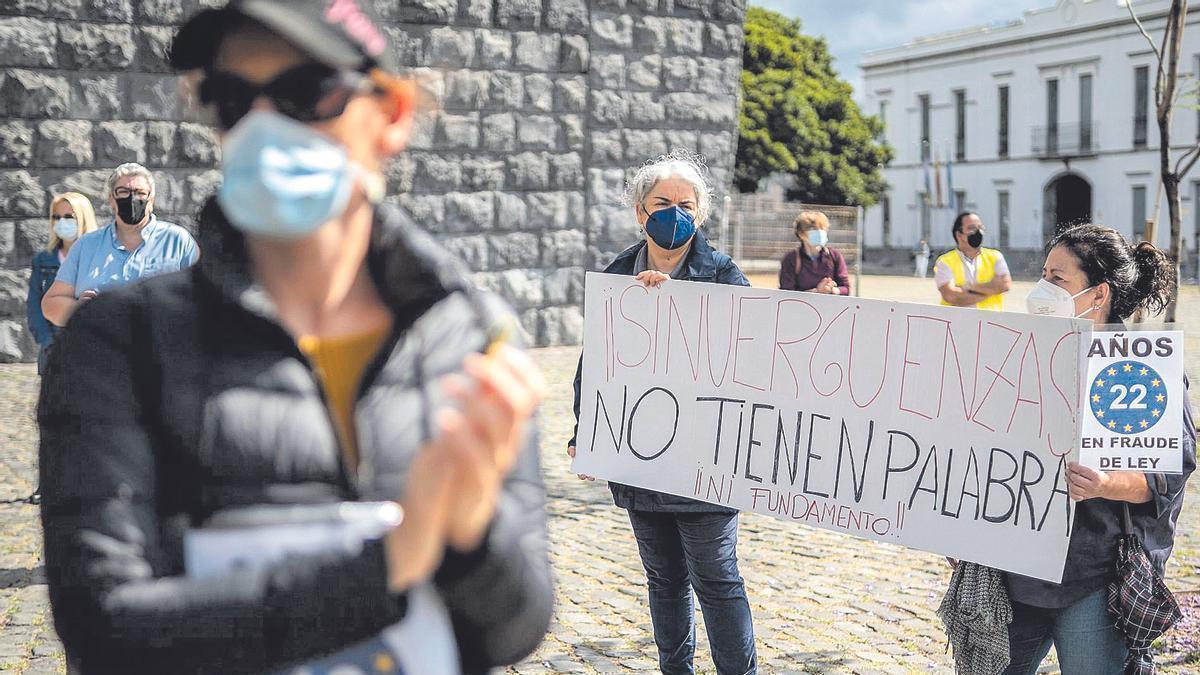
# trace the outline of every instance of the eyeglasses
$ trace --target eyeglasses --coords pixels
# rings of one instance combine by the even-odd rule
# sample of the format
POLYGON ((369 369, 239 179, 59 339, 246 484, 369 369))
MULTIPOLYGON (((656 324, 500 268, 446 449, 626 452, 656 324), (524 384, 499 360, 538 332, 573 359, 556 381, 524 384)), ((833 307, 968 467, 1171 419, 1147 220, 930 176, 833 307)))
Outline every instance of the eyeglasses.
POLYGON ((150 192, 145 190, 134 190, 130 188, 121 187, 114 189, 113 194, 118 199, 124 199, 132 196, 141 199, 149 199, 150 195, 150 192))
POLYGON ((62 219, 73 219, 76 217, 72 214, 54 214, 49 217, 52 222, 56 222, 62 219))
POLYGON ((230 129, 249 112, 259 97, 265 97, 277 111, 295 120, 306 123, 331 120, 342 114, 352 97, 372 91, 383 92, 382 86, 376 82, 374 76, 355 71, 337 70, 318 63, 305 63, 287 69, 265 84, 257 85, 237 75, 223 71, 210 71, 199 85, 199 100, 215 112, 215 122, 223 129, 230 129))

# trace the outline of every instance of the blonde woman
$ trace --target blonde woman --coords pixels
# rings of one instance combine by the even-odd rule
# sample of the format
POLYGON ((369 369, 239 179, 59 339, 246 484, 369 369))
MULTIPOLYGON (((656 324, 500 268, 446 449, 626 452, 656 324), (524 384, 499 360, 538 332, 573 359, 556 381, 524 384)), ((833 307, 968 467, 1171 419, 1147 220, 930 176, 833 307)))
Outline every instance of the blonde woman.
POLYGON ((77 192, 67 192, 53 197, 49 211, 49 238, 47 247, 33 257, 27 300, 27 318, 29 328, 39 346, 38 365, 40 375, 44 367, 47 350, 59 328, 46 319, 41 309, 41 301, 55 279, 61 264, 74 244, 82 235, 97 229, 95 214, 91 203, 87 197, 77 192))

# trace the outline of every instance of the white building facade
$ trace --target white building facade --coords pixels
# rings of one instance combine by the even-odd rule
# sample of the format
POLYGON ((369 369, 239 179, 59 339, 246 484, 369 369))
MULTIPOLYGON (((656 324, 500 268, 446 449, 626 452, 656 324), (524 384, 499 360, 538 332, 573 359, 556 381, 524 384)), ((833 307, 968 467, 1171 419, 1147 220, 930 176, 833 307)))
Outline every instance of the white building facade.
MULTIPOLYGON (((1040 251, 1047 238, 1063 225, 1084 220, 1110 225, 1134 240, 1142 237, 1158 191, 1159 135, 1153 104, 1157 60, 1121 0, 1059 0, 1054 7, 1032 10, 1010 23, 920 39, 904 46, 867 53, 864 59, 863 111, 880 115, 896 158, 882 171, 890 189, 879 204, 866 210, 864 244, 877 258, 908 250, 923 237, 938 252, 952 247, 951 225, 958 209, 977 212, 985 223, 988 244, 1023 262, 1015 272, 1028 274, 1040 267, 1040 251)), ((1194 92, 1200 70, 1200 9, 1189 13, 1180 65, 1180 87, 1193 93, 1177 105, 1172 132, 1173 157, 1200 140, 1200 119, 1194 92)), ((1193 252, 1200 232, 1200 170, 1194 170, 1182 184, 1184 241, 1193 252)), ((1169 0, 1141 0, 1133 5, 1150 35, 1160 39, 1169 0)), ((1157 244, 1166 247, 1168 223, 1158 226, 1157 244)), ((1158 212, 1166 219, 1165 201, 1158 212)))

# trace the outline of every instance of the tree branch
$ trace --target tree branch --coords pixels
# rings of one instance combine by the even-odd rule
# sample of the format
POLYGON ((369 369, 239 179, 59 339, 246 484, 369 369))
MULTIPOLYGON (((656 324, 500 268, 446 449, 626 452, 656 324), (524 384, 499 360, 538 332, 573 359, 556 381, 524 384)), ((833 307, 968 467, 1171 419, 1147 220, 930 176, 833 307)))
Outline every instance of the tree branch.
POLYGON ((1150 36, 1137 16, 1133 8, 1133 0, 1124 0, 1126 6, 1135 24, 1143 36, 1149 44, 1160 64, 1162 60, 1161 52, 1158 47, 1150 36))
POLYGON ((1174 172, 1179 176, 1179 171, 1183 164, 1194 154, 1200 149, 1200 141, 1197 144, 1183 152, 1176 160, 1174 172))
POLYGON ((1181 181, 1188 173, 1200 157, 1200 141, 1197 144, 1183 154, 1176 163, 1175 174, 1181 181))
POLYGON ((1173 38, 1173 27, 1172 18, 1173 14, 1169 12, 1162 39, 1162 43, 1156 52, 1157 58, 1156 81, 1156 105, 1159 109, 1159 115, 1165 117, 1169 126, 1171 113, 1171 103, 1174 97, 1175 85, 1175 78, 1174 71, 1177 60, 1172 60, 1175 50, 1167 51, 1173 38), (1169 68, 1171 72, 1165 72, 1169 68))
POLYGON ((1167 70, 1166 77, 1167 95, 1163 98, 1168 101, 1168 122, 1170 119, 1176 92, 1178 88, 1178 70, 1182 49, 1183 32, 1186 19, 1186 0, 1173 0, 1169 13, 1163 39, 1162 52, 1167 70))

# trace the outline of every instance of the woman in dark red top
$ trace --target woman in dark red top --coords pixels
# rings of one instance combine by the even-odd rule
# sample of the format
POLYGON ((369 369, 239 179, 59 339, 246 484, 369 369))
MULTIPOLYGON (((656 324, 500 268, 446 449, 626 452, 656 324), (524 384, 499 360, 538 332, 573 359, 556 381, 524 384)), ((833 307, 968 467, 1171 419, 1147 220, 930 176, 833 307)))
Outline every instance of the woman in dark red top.
POLYGON ((796 219, 794 228, 801 245, 785 255, 781 262, 779 288, 786 290, 807 291, 832 294, 846 295, 850 294, 847 266, 842 254, 828 246, 829 221, 824 213, 817 211, 802 211, 796 219))

